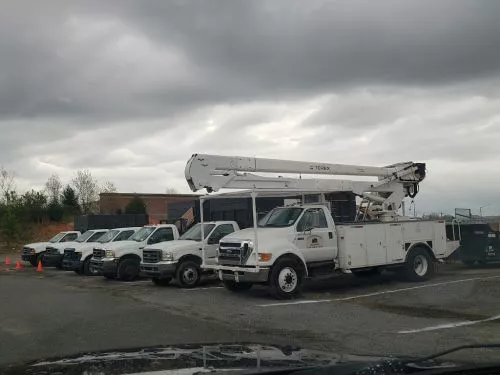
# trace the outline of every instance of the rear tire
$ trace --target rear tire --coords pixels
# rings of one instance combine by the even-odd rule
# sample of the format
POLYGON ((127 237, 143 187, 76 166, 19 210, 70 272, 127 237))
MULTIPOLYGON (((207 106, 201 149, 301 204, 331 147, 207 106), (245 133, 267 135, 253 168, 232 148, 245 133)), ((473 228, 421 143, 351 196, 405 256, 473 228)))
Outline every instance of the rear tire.
POLYGON ((157 286, 166 286, 171 282, 172 278, 158 278, 154 277, 153 279, 152 277, 152 282, 157 286))
POLYGON ((234 293, 237 293, 249 290, 253 285, 252 283, 246 282, 238 282, 231 280, 222 280, 223 284, 226 289, 234 293))
POLYGON ((117 272, 117 278, 122 281, 131 281, 135 280, 138 276, 140 272, 140 260, 130 259, 132 258, 125 258, 119 262, 117 272))
POLYGON ((429 254, 424 248, 419 247, 413 249, 408 256, 406 262, 404 272, 407 279, 411 281, 425 281, 430 279, 434 274, 434 270, 435 266, 433 260, 429 254))
POLYGON ((284 258, 278 260, 274 265, 271 270, 269 281, 270 294, 277 299, 290 299, 299 295, 302 289, 303 285, 304 274, 303 267, 294 260, 288 258, 284 258))
POLYGON ((176 278, 181 288, 192 288, 198 285, 201 275, 201 270, 198 264, 193 261, 188 260, 182 262, 178 267, 176 273, 176 278))

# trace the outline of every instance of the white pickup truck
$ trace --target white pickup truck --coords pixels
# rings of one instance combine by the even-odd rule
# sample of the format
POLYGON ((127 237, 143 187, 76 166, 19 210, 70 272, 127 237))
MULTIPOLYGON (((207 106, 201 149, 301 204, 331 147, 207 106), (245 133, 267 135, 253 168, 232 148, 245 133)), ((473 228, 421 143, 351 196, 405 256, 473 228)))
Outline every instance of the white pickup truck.
POLYGON ((127 240, 118 242, 104 244, 100 244, 94 248, 92 257, 90 263, 91 272, 96 272, 101 273, 106 279, 118 279, 124 281, 130 281, 135 279, 139 275, 142 250, 145 246, 167 241, 172 241, 179 238, 179 233, 176 225, 166 224, 148 225, 141 228, 127 240))
POLYGON ((40 242, 28 244, 23 246, 22 255, 21 257, 23 261, 27 261, 31 263, 32 266, 36 266, 40 260, 41 262, 47 246, 59 243, 64 243, 73 241, 82 234, 78 231, 64 231, 59 233, 46 242, 40 242))
POLYGON ((447 256, 447 245, 444 221, 405 221, 383 222, 358 222, 350 224, 335 225, 329 209, 323 203, 314 205, 301 205, 275 208, 259 221, 257 228, 245 229, 226 236, 220 241, 217 264, 214 268, 227 289, 234 291, 246 290, 256 283, 268 285, 272 294, 278 298, 291 298, 300 292, 305 277, 311 277, 318 274, 331 274, 337 271, 343 272, 350 271, 357 275, 366 275, 387 267, 400 267, 409 279, 417 281, 429 279, 434 274, 434 262, 447 256), (258 242, 258 251, 254 251, 258 242))
POLYGON ((70 270, 74 271, 78 274, 82 274, 88 276, 98 274, 90 268, 90 261, 93 254, 94 246, 108 243, 124 241, 129 239, 132 235, 140 229, 140 227, 129 227, 127 228, 119 228, 111 229, 100 237, 97 241, 97 243, 83 243, 69 248, 65 248, 62 263, 62 268, 66 270, 70 270))
POLYGON ((53 267, 62 268, 62 264, 64 252, 65 249, 72 249, 86 243, 95 244, 109 229, 93 229, 87 231, 80 236, 75 240, 71 242, 47 245, 46 250, 44 254, 42 262, 44 266, 49 267, 53 267))
MULTIPOLYGON (((154 284, 159 285, 166 285, 174 278, 176 278, 180 287, 189 288, 196 286, 200 280, 202 272, 200 267, 202 263, 202 228, 200 222, 185 232, 178 240, 159 243, 153 246, 148 246, 143 249, 143 259, 140 265, 141 273, 146 276, 151 277, 154 284)), ((219 241, 225 236, 241 229, 235 221, 204 222, 203 232, 205 239, 205 246, 206 262, 210 263, 215 261, 219 241)))

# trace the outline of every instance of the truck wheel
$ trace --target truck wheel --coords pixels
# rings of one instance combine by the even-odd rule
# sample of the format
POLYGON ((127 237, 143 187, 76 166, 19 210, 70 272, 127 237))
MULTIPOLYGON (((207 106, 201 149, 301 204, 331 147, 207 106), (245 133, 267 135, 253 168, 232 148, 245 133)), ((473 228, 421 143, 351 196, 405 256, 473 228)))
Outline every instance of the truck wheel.
POLYGON ((33 267, 37 267, 37 258, 34 258, 29 261, 29 262, 33 267))
POLYGON ((414 248, 411 252, 407 258, 405 269, 405 274, 406 278, 412 281, 424 281, 429 279, 433 276, 434 272, 434 263, 432 259, 426 250, 422 248, 414 248))
POLYGON ((117 273, 117 278, 122 281, 131 281, 137 278, 139 274, 140 270, 140 261, 133 259, 127 258, 120 261, 118 266, 117 273))
POLYGON ((94 268, 90 266, 91 256, 88 256, 85 260, 83 264, 83 268, 82 270, 78 270, 79 274, 83 274, 82 273, 87 276, 95 276, 99 274, 99 272, 94 268))
POLYGON ((269 280, 270 293, 276 298, 281 299, 288 299, 293 298, 300 294, 303 284, 303 269, 297 262, 291 259, 282 259, 277 261, 272 268, 269 280))
POLYGON ((231 280, 223 280, 223 284, 226 289, 230 291, 235 293, 245 291, 250 289, 253 285, 252 283, 246 282, 238 282, 231 280))
POLYGON ((158 278, 154 277, 153 279, 152 277, 152 281, 155 285, 160 286, 166 286, 171 282, 172 278, 158 278))
POLYGON ((200 280, 201 272, 199 265, 193 261, 184 261, 178 266, 176 274, 176 278, 181 288, 192 288, 196 286, 200 280))

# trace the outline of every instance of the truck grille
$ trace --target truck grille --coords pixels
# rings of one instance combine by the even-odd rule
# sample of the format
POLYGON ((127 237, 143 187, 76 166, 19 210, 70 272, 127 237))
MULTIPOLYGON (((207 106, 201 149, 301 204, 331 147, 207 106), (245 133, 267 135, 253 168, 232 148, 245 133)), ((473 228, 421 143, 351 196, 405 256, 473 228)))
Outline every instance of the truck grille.
POLYGON ((58 249, 53 247, 46 247, 46 254, 53 255, 58 255, 60 254, 58 249))
POLYGON ((153 250, 147 249, 149 250, 143 250, 143 263, 157 263, 161 261, 161 250, 153 250))
POLYGON ((23 247, 23 253, 21 254, 26 255, 30 255, 31 253, 31 251, 32 249, 28 247, 23 247))
POLYGON ((251 252, 251 248, 245 248, 244 244, 240 243, 228 242, 221 242, 219 247, 218 256, 218 263, 221 265, 244 265, 249 256, 251 252))
POLYGON ((105 250, 101 249, 94 248, 93 253, 93 258, 100 259, 105 257, 105 250))
POLYGON ((68 260, 80 260, 82 253, 78 252, 78 254, 73 248, 69 248, 64 250, 64 258, 68 260))

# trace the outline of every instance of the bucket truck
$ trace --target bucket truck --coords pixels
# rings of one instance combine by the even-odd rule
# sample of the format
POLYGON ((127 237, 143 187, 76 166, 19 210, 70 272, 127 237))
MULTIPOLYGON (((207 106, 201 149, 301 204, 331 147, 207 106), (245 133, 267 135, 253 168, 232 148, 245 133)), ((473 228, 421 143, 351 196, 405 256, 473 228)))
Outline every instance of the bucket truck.
MULTIPOLYGON (((209 193, 224 189, 246 189, 253 203, 253 227, 232 233, 220 240, 215 266, 207 264, 204 249, 202 251, 203 267, 215 270, 227 289, 236 292, 248 289, 254 284, 265 284, 276 298, 291 298, 299 294, 305 278, 337 272, 351 273, 361 276, 367 276, 387 267, 400 267, 409 279, 417 281, 429 279, 433 274, 435 261, 445 257, 457 243, 447 244, 444 221, 419 221, 399 216, 398 212, 405 197, 415 197, 418 192, 419 184, 426 176, 426 167, 424 163, 405 162, 383 167, 362 166, 255 158, 194 154, 186 164, 185 177, 192 191, 204 189, 209 193), (335 223, 323 194, 335 191, 351 191, 362 199, 354 223, 335 223), (257 222, 255 198, 265 196, 313 195, 318 195, 320 202, 316 204, 300 204, 275 208, 257 222), (371 176, 374 181, 364 181, 321 178, 304 178, 304 175, 347 176, 371 176), (294 177, 259 175, 254 172, 278 174, 294 174, 300 176, 294 177)), ((218 195, 208 195, 199 199, 202 206, 205 199, 215 199, 218 195)), ((200 216, 203 223, 203 208, 200 216)))

